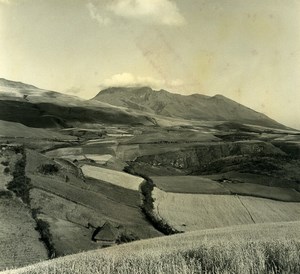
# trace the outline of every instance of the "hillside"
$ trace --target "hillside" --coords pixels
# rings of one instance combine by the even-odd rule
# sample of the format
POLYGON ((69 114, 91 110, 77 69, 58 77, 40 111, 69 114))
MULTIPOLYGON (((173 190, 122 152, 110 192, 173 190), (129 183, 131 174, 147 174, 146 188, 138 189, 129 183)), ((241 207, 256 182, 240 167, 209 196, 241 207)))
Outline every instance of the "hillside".
POLYGON ((71 127, 83 123, 89 123, 94 124, 101 123, 130 124, 153 124, 151 120, 143 115, 138 115, 127 111, 118 107, 110 105, 106 103, 86 101, 75 96, 68 95, 53 91, 41 89, 34 86, 1 78, 0 81, 0 120, 20 123, 29 127, 46 128, 58 128, 71 127))
POLYGON ((225 121, 235 122, 282 128, 283 126, 265 115, 255 111, 240 104, 221 95, 217 95, 212 97, 198 94, 195 94, 187 96, 171 93, 165 90, 156 91, 148 87, 133 88, 113 87, 101 91, 92 99, 95 100, 108 103, 109 104, 147 112, 164 116, 180 118, 191 120, 225 121))
POLYGON ((105 274, 118 273, 172 273, 176 274, 187 273, 246 273, 299 273, 300 268, 298 255, 300 247, 299 238, 299 222, 286 223, 234 226, 230 228, 214 229, 192 232, 156 239, 144 240, 120 246, 63 257, 16 270, 1 272, 7 274, 36 274, 40 273, 57 274, 101 273, 105 274))
MULTIPOLYGON (((94 250, 84 257, 86 261, 76 260, 79 273, 86 273, 80 267, 92 261, 91 273, 135 273, 126 269, 126 262, 140 273, 139 266, 154 270, 150 273, 202 273, 192 270, 198 265, 198 258, 206 269, 216 263, 217 257, 233 263, 229 266, 222 266, 230 273, 248 273, 239 267, 246 265, 270 267, 266 253, 283 251, 287 258, 293 258, 295 251, 292 247, 298 248, 300 211, 300 132, 283 127, 279 129, 277 123, 222 96, 208 97, 200 95, 184 96, 145 88, 131 92, 141 92, 141 96, 135 98, 140 104, 115 106, 111 105, 114 98, 123 104, 126 99, 124 94, 117 89, 105 92, 112 101, 87 100, 17 82, 0 79, 0 210, 2 230, 0 227, 0 271, 20 267, 43 260, 94 250), (207 239, 216 231, 215 238, 220 237, 220 241, 214 245, 198 242, 191 244, 190 231, 195 231, 195 239, 207 239), (130 253, 131 248, 148 249, 149 242, 152 246, 135 261, 136 252, 130 253), (163 237, 177 232, 187 232, 172 239, 178 240, 179 246, 163 237), (237 250, 226 244, 235 233, 242 236, 236 239, 237 250), (114 258, 104 250, 94 251, 106 247, 116 254, 116 266, 110 263, 114 258), (157 257, 163 256, 163 264, 156 265, 157 260, 150 256, 154 251, 157 257), (284 235, 294 235, 289 242, 283 239, 284 235), (239 255, 243 253, 251 255, 250 261, 239 255), (142 240, 156 237, 163 239, 146 242, 142 240), (262 243, 255 243, 257 234, 261 235, 262 243), (136 240, 134 245, 116 246, 136 240), (197 259, 186 257, 190 250, 197 259), (176 270, 170 270, 174 262, 179 264, 176 270), (153 247, 165 241, 165 247, 153 247), (258 251, 261 262, 255 260, 258 251), (204 257, 214 261, 201 261, 204 257), (247 232, 247 241, 242 240, 247 232), (240 229, 235 225, 245 225, 240 229), (224 230, 206 230, 219 228, 224 230)), ((75 256, 54 261, 61 273, 73 272, 73 268, 68 269, 68 262, 74 263, 75 256)), ((28 273, 52 272, 51 260, 44 264, 32 267, 28 273), (43 269, 43 265, 50 267, 50 271, 43 269)), ((282 261, 288 264, 283 270, 296 266, 293 261, 282 261)))

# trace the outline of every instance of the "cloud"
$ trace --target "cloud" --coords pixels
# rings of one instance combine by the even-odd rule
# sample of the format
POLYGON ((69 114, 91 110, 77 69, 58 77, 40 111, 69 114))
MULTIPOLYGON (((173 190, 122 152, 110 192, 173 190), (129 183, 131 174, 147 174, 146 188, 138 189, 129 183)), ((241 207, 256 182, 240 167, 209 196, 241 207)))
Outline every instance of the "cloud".
POLYGON ((186 23, 185 18, 181 14, 176 4, 170 0, 116 0, 106 1, 94 0, 90 0, 86 6, 92 19, 96 21, 101 25, 107 25, 112 22, 113 17, 122 17, 122 18, 139 20, 139 22, 162 25, 174 26, 178 26, 182 25, 186 23))
POLYGON ((100 26, 101 25, 108 25, 111 21, 111 19, 103 14, 100 13, 100 10, 94 3, 90 2, 86 5, 92 19, 98 22, 100 26))
POLYGON ((145 21, 158 24, 169 25, 184 25, 185 21, 184 17, 181 15, 177 6, 175 3, 169 0, 114 0, 108 7, 115 15, 127 18, 139 19, 145 21))
POLYGON ((144 76, 136 76, 130 73, 125 72, 125 73, 116 74, 106 79, 102 82, 100 86, 101 88, 114 87, 132 87, 149 86, 155 89, 168 88, 177 87, 183 85, 183 81, 179 79, 176 79, 171 81, 167 81, 160 79, 156 79, 152 77, 144 76))

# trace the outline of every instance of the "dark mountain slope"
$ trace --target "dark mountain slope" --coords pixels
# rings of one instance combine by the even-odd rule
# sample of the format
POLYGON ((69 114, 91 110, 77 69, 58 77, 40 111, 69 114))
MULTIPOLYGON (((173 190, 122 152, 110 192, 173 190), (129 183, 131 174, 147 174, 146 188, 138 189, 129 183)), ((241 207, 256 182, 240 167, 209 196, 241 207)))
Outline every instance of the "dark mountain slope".
POLYGON ((83 100, 77 97, 56 92, 40 89, 34 86, 18 82, 11 81, 0 78, 0 120, 15 122, 31 127, 47 128, 60 127, 72 127, 74 123, 107 123, 136 125, 137 124, 152 124, 151 119, 143 115, 138 115, 134 113, 130 113, 124 109, 104 103, 83 100))

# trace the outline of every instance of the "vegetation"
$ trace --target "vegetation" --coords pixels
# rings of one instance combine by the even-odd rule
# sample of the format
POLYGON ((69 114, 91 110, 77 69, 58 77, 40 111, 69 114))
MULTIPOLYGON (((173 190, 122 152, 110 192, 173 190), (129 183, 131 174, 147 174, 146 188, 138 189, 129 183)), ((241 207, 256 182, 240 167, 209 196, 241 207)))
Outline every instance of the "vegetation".
POLYGON ((135 234, 127 232, 128 231, 125 231, 121 232, 116 241, 117 244, 127 243, 132 242, 140 239, 135 235, 135 234))
POLYGON ((10 170, 10 168, 9 167, 5 167, 3 171, 5 175, 6 174, 9 174, 10 170))
POLYGON ((157 218, 156 214, 154 212, 154 200, 152 197, 152 192, 155 186, 155 185, 151 179, 147 176, 136 172, 134 168, 129 166, 124 167, 124 171, 130 174, 144 178, 144 182, 140 184, 140 190, 143 196, 142 205, 141 207, 143 212, 147 218, 155 228, 166 235, 170 235, 173 234, 181 232, 179 231, 178 231, 167 224, 164 220, 157 218))
POLYGON ((39 172, 45 175, 51 175, 55 174, 59 171, 59 167, 57 165, 53 164, 44 164, 39 167, 39 172))
POLYGON ((58 274, 62 273, 67 274, 75 274, 84 273, 89 274, 102 273, 108 274, 113 273, 124 274, 130 273, 134 274, 141 273, 149 274, 164 273, 179 273, 194 274, 215 273, 213 274, 226 273, 237 274, 242 273, 246 274, 255 273, 300 273, 300 264, 299 260, 300 246, 300 242, 295 240, 286 240, 282 241, 265 241, 231 242, 226 241, 214 243, 205 242, 194 244, 187 247, 183 241, 180 247, 164 249, 139 249, 135 250, 135 246, 126 245, 126 248, 120 249, 110 248, 93 252, 84 253, 54 260, 32 266, 27 268, 9 272, 7 273, 26 274, 35 274, 39 273, 58 274))
POLYGON ((25 173, 26 157, 24 151, 24 147, 20 148, 19 147, 21 154, 22 152, 22 158, 17 161, 13 172, 13 177, 12 181, 9 182, 7 186, 8 190, 13 191, 16 195, 16 196, 21 198, 24 203, 29 204, 30 202, 29 191, 31 187, 30 178, 26 177, 25 173))
POLYGON ((13 196, 11 192, 9 191, 4 190, 0 190, 0 198, 12 198, 13 196))
POLYGON ((55 250, 54 245, 52 241, 52 236, 50 232, 49 225, 47 222, 41 219, 37 218, 35 218, 36 222, 36 229, 39 233, 41 236, 41 240, 45 245, 47 249, 48 255, 49 258, 53 258, 55 255, 55 250))

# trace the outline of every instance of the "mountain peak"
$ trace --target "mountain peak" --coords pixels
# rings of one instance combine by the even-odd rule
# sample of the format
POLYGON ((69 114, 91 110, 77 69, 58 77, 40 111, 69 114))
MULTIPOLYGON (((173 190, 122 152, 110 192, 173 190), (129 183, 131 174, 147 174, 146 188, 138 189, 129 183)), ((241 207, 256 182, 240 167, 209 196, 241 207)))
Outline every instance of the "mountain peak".
POLYGON ((147 112, 149 113, 171 117, 191 120, 226 121, 252 124, 275 127, 283 127, 280 124, 264 115, 238 103, 220 94, 211 97, 199 94, 195 95, 183 95, 171 93, 163 89, 156 91, 148 87, 129 87, 125 88, 119 87, 112 87, 100 92, 93 99, 114 105, 147 112))
POLYGON ((135 92, 150 92, 154 90, 152 88, 148 86, 132 87, 119 87, 115 86, 117 87, 109 87, 100 91, 96 96, 96 98, 99 94, 110 93, 118 93, 135 92))

